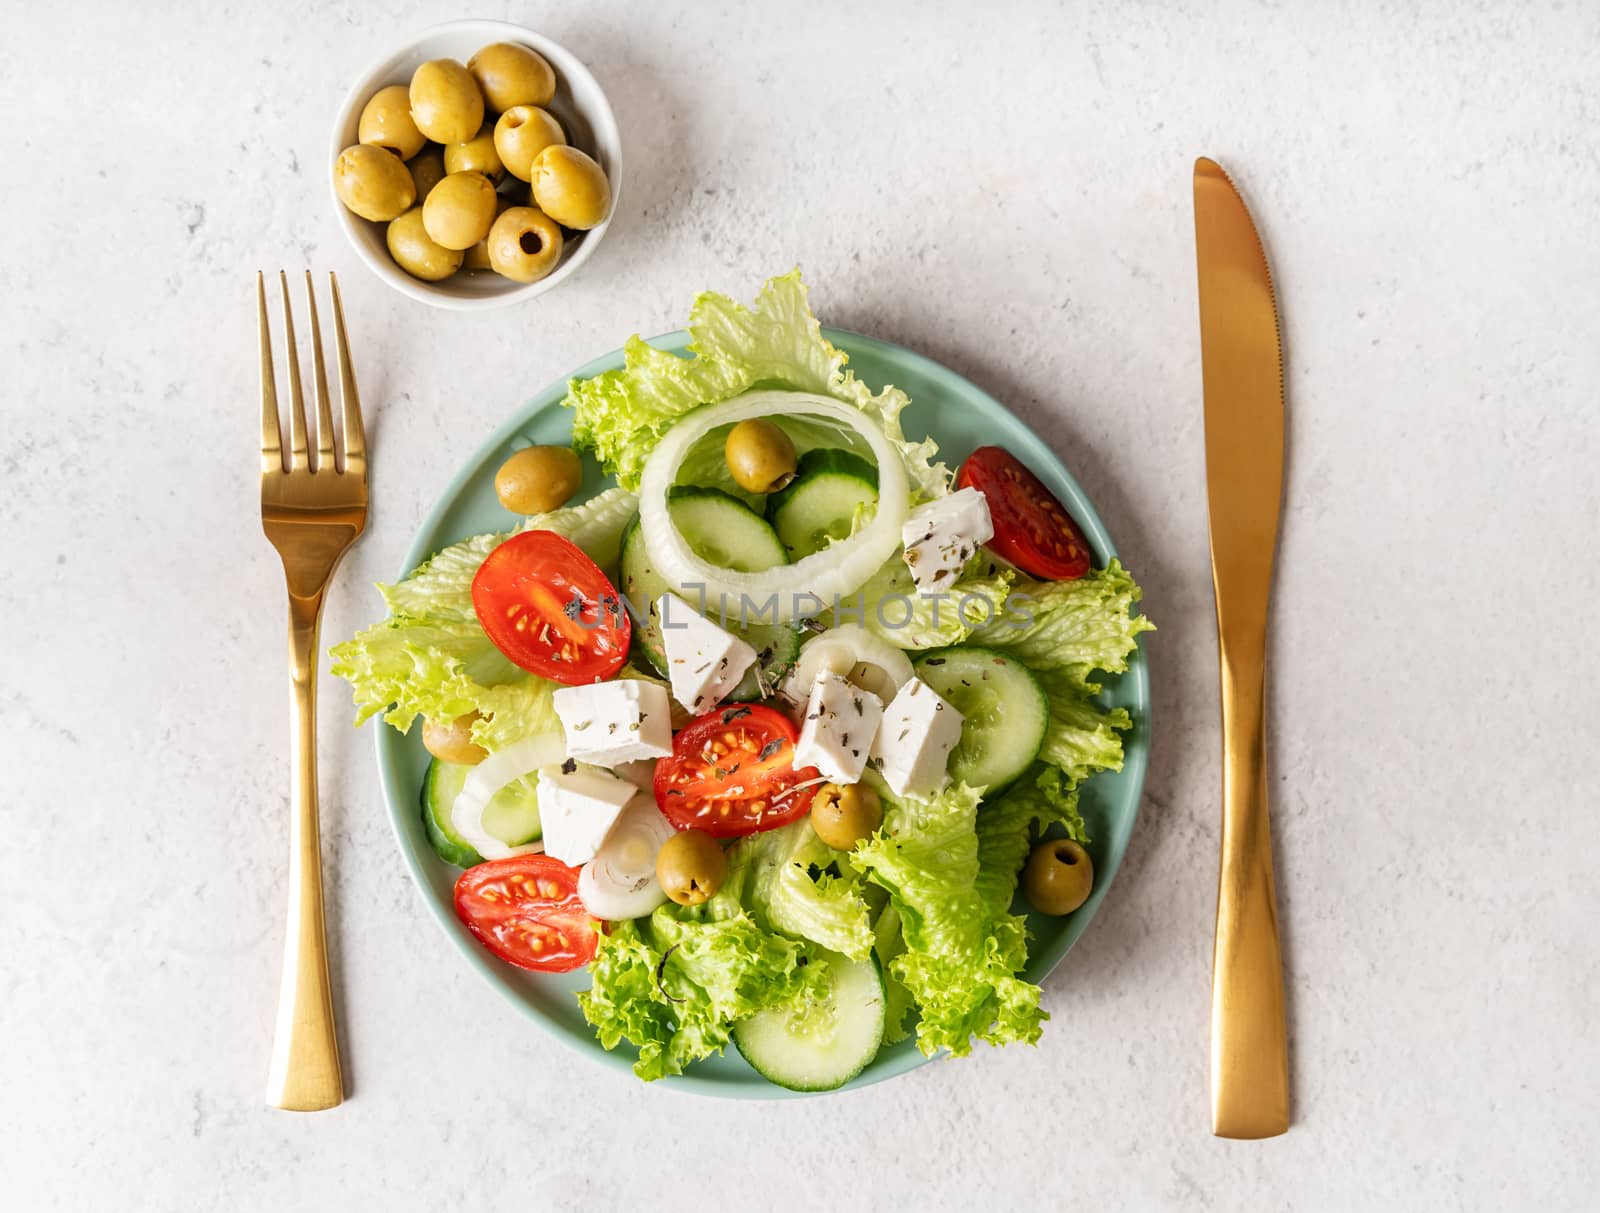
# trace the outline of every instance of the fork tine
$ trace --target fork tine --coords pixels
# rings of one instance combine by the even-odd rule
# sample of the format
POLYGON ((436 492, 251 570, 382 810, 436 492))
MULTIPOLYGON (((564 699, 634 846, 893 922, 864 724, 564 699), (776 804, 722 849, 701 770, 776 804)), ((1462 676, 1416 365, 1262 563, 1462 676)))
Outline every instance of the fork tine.
POLYGON ((337 359, 340 373, 345 453, 345 471, 364 477, 366 465, 365 435, 358 393, 349 348, 340 290, 336 275, 330 271, 331 289, 334 313, 337 349, 337 359))
POLYGON ((315 470, 333 472, 335 468, 335 454, 334 433, 322 340, 311 271, 306 270, 306 289, 311 329, 315 396, 317 411, 317 455, 315 470))
POLYGON ((261 362, 260 377, 261 401, 261 457, 263 473, 283 471, 279 414, 276 395, 270 331, 264 287, 264 274, 258 270, 258 319, 261 362))
POLYGON ((291 443, 289 465, 289 471, 309 469, 307 429, 299 364, 298 347, 294 329, 286 272, 279 271, 286 333, 288 374, 291 398, 289 411, 291 443))

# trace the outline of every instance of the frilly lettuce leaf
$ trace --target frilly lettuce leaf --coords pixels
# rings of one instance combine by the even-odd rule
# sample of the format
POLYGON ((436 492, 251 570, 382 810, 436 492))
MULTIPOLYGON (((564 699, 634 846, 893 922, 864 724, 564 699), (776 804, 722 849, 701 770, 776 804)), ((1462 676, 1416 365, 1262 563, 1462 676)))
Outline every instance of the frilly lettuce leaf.
POLYGON ((909 441, 901 428, 900 414, 910 401, 904 392, 891 386, 875 393, 846 369, 847 356, 826 340, 809 306, 807 290, 797 270, 767 281, 750 309, 717 292, 702 292, 693 304, 688 325, 690 358, 658 350, 636 335, 624 347, 625 367, 585 380, 571 380, 565 404, 574 409, 574 442, 591 450, 624 487, 637 489, 644 463, 665 430, 699 405, 724 401, 758 386, 779 386, 831 395, 868 413, 899 448, 917 499, 939 496, 948 490, 949 470, 937 460, 937 448, 931 440, 909 441))
POLYGON ((802 819, 789 825, 742 838, 729 849, 729 865, 744 868, 744 900, 759 923, 771 929, 811 941, 828 950, 856 959, 866 958, 874 940, 868 907, 861 889, 861 879, 853 869, 838 872, 838 854, 818 839, 808 820, 802 819))
POLYGON ((690 1063, 726 1048, 733 1023, 755 1012, 818 991, 826 978, 826 959, 809 945, 762 929, 738 904, 736 881, 703 906, 691 909, 667 903, 646 919, 616 924, 602 940, 592 967, 593 987, 578 996, 581 1009, 608 1051, 625 1040, 640 1051, 634 1072, 646 1081, 681 1072, 690 1063))
POLYGON ((1095 569, 1074 581, 1042 582, 1019 576, 1013 584, 1004 612, 972 631, 971 642, 1008 651, 1034 669, 1070 671, 1085 683, 1091 670, 1121 673, 1127 669, 1127 659, 1137 646, 1137 635, 1155 628, 1153 622, 1131 612, 1143 593, 1119 561, 1113 558, 1105 569, 1095 569))
MULTIPOLYGON (((476 710, 482 717, 473 727, 473 738, 491 752, 532 733, 559 730, 551 697, 557 684, 519 669, 501 655, 480 627, 471 600, 471 583, 485 556, 509 536, 494 533, 476 536, 442 550, 397 584, 378 586, 390 611, 389 617, 331 650, 333 672, 351 683, 358 724, 379 713, 395 728, 407 732, 418 716, 447 721, 476 710)), ((632 494, 614 488, 583 504, 528 518, 517 530, 548 529, 565 535, 600 563, 614 563, 622 529, 636 507, 632 494)))
POLYGON ((957 1055, 968 1053, 974 1037, 996 1045, 1017 1040, 1036 1042, 1045 1016, 1039 1005, 1040 989, 1016 976, 1026 961, 1026 938, 1022 918, 991 909, 979 889, 980 860, 976 825, 980 791, 955 784, 929 800, 897 799, 874 777, 873 782, 886 803, 884 828, 850 854, 852 862, 889 892, 891 904, 900 916, 905 950, 890 961, 890 973, 905 986, 921 1010, 916 1041, 926 1055, 945 1047, 957 1055))

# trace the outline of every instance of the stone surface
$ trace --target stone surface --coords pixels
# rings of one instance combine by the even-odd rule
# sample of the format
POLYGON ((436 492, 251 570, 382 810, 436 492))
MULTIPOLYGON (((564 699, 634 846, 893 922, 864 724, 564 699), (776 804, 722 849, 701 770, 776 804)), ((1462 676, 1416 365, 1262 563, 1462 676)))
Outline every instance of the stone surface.
POLYGON ((457 14, 436 5, 138 5, 66 1, 6 9, 0 76, 10 241, 0 265, 0 620, 0 722, 11 795, 0 868, 0 1199, 10 1208, 638 1207, 745 1208, 1582 1208, 1600 1180, 1595 737, 1600 667, 1593 638, 1600 356, 1600 85, 1593 67, 1600 12, 1586 4, 1116 5, 550 5, 519 13, 577 51, 611 91, 626 140, 627 180, 613 233, 580 277, 537 303, 476 317, 404 301, 360 268, 335 224, 325 180, 329 121, 352 76, 401 34, 457 14), (370 620, 416 524, 461 459, 530 392, 636 332, 674 328, 701 287, 739 294, 798 262, 824 320, 922 349, 1006 400, 1059 450, 1098 504, 1147 590, 1157 740, 1142 820, 1105 911, 1045 991, 1053 1019, 1039 1048, 986 1053, 832 1100, 737 1106, 642 1087, 544 1038, 468 970, 428 918, 390 839, 367 735, 349 730, 343 688, 325 681, 322 745, 330 910, 351 1100, 337 1112, 303 1118, 262 1106, 282 925, 286 747, 279 574, 256 517, 253 271, 307 265, 342 271, 376 454, 373 525, 335 587, 324 628, 332 639, 370 620), (1206 1132, 1207 997, 1217 838, 1218 720, 1205 519, 1189 179, 1195 155, 1215 155, 1242 181, 1266 233, 1284 304, 1292 435, 1271 682, 1273 786, 1293 1028, 1296 1127, 1271 1144, 1221 1143, 1206 1132))

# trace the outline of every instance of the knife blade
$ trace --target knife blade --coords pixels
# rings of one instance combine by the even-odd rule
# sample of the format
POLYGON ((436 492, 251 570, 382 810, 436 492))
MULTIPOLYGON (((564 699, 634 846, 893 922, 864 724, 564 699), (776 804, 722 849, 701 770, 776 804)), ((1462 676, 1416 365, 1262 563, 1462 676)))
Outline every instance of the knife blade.
POLYGON ((1194 198, 1204 401, 1207 493, 1219 650, 1223 731, 1223 821, 1212 989, 1211 1089, 1213 1133, 1226 1138, 1260 1138, 1284 1133, 1289 1125, 1288 1065, 1281 961, 1266 790, 1264 672, 1269 599, 1282 491, 1285 423, 1281 339, 1270 270, 1256 228, 1240 195, 1219 165, 1203 157, 1194 166, 1194 198))

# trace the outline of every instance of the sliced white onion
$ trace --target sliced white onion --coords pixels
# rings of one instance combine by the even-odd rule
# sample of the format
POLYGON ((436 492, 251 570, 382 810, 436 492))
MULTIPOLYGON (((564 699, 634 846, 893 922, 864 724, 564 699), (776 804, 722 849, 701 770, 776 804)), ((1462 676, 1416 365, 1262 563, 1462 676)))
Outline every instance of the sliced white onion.
POLYGON ((736 612, 742 595, 759 610, 776 597, 777 620, 786 623, 818 614, 865 583, 894 554, 901 541, 901 529, 909 510, 909 488, 903 461, 894 447, 865 413, 830 397, 804 392, 769 390, 751 392, 698 410, 671 428, 646 461, 639 489, 640 523, 650 561, 658 573, 676 588, 703 587, 708 603, 724 603, 730 616, 736 612), (793 564, 749 573, 718 567, 698 557, 671 521, 666 501, 680 465, 696 442, 720 425, 771 415, 801 415, 827 418, 848 427, 870 446, 878 464, 878 504, 873 519, 855 534, 793 564))
POLYGON ((675 831, 660 811, 651 794, 640 792, 630 800, 591 861, 579 873, 578 894, 585 907, 598 918, 618 921, 647 915, 667 900, 656 876, 656 857, 663 844, 675 831))
POLYGON ((857 686, 876 695, 886 703, 892 699, 896 691, 913 677, 913 666, 903 651, 860 625, 845 624, 816 635, 801 648, 796 665, 782 688, 785 696, 799 703, 807 701, 817 675, 826 672, 838 674, 857 686))
POLYGON ((472 769, 452 807, 451 818, 455 831, 485 859, 500 859, 522 854, 543 852, 543 842, 511 846, 486 832, 482 819, 485 808, 503 787, 542 766, 561 764, 566 758, 565 738, 559 732, 524 738, 492 754, 472 769))

